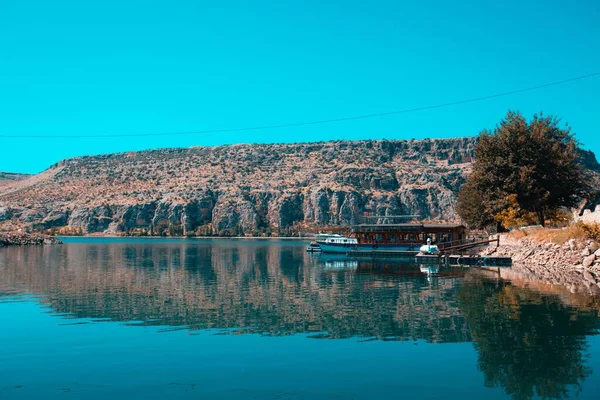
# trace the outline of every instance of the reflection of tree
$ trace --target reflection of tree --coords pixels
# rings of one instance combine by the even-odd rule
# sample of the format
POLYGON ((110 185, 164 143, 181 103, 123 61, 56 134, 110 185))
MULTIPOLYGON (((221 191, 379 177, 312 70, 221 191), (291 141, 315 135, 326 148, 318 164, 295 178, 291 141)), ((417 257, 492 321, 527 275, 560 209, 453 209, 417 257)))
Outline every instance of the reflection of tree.
POLYGON ((464 284, 458 295, 460 306, 468 323, 476 347, 479 352, 479 368, 483 371, 486 387, 500 386, 515 399, 525 399, 537 395, 543 398, 566 398, 570 384, 577 388, 590 373, 584 362, 583 354, 586 344, 585 335, 594 334, 599 325, 597 313, 577 311, 564 306, 555 298, 544 296, 532 291, 512 286, 482 281, 471 281, 464 284))

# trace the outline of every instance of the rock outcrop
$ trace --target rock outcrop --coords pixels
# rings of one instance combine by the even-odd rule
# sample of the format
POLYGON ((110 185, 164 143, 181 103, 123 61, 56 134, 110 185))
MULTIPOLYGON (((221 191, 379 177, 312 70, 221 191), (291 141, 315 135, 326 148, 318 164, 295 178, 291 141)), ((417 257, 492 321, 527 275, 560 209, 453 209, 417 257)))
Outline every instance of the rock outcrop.
POLYGON ((34 234, 25 233, 17 232, 0 232, 0 247, 11 246, 34 245, 61 244, 62 242, 56 238, 51 236, 34 233, 34 234))
MULTIPOLYGON (((170 149, 81 157, 61 161, 40 174, 15 181, 0 188, 0 223, 36 231, 85 234, 179 235, 284 235, 325 226, 356 224, 365 212, 381 215, 418 214, 424 219, 456 221, 455 196, 470 169, 476 138, 458 139, 394 141, 343 141, 299 144, 243 145, 170 149)), ((594 164, 593 154, 586 154, 586 164, 594 164)))

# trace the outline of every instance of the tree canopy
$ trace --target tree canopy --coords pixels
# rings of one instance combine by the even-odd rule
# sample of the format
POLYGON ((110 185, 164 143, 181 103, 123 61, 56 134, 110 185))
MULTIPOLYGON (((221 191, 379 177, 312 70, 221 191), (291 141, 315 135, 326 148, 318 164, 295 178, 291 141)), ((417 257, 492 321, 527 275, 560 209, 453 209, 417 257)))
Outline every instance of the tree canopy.
POLYGON ((588 177, 585 169, 579 161, 579 145, 569 127, 561 128, 558 117, 535 114, 529 123, 520 113, 510 111, 492 132, 482 131, 475 149, 475 159, 472 172, 458 195, 457 212, 471 228, 480 228, 495 221, 507 228, 516 224, 526 224, 534 222, 544 225, 548 215, 555 214, 559 208, 575 206, 590 190, 588 177))

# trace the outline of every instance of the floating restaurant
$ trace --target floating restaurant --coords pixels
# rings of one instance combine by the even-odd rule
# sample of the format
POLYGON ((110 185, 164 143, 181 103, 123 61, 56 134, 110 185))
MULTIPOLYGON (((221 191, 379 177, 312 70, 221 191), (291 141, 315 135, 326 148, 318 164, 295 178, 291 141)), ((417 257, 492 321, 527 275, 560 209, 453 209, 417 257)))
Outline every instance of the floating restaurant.
MULTIPOLYGON (((418 252, 423 245, 431 245, 437 248, 466 240, 466 226, 459 224, 437 224, 415 223, 364 223, 352 226, 350 234, 346 236, 334 235, 317 238, 316 242, 324 253, 347 253, 353 251, 359 251, 363 252, 374 251, 418 252)), ((400 218, 407 219, 415 216, 383 216, 373 217, 369 216, 364 218, 367 222, 373 219, 386 222, 400 218)))

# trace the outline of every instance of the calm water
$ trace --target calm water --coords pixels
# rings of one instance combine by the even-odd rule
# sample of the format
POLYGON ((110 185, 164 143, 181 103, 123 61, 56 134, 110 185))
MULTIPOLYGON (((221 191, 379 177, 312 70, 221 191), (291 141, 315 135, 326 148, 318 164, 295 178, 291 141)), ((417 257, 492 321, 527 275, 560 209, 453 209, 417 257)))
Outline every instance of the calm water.
POLYGON ((327 399, 418 398, 443 399, 485 398, 492 399, 563 398, 600 399, 600 319, 596 301, 566 302, 463 270, 442 271, 435 278, 422 273, 419 267, 383 262, 357 261, 307 254, 302 242, 179 240, 70 239, 62 246, 0 248, 0 399, 188 398, 327 399))

